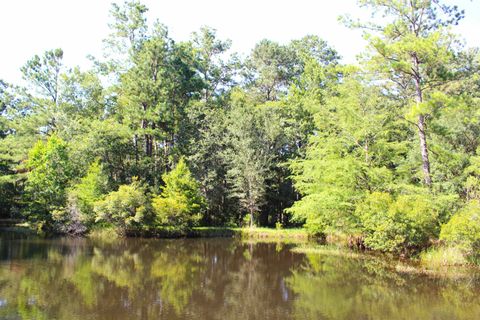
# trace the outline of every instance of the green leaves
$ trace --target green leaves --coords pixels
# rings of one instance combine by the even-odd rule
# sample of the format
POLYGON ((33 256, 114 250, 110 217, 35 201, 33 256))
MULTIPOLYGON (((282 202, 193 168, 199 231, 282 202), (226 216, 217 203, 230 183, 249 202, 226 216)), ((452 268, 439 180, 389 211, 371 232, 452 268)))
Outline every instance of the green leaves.
MULTIPOLYGON (((316 66, 333 68, 338 62, 339 57, 336 51, 327 45, 327 43, 316 36, 308 35, 298 40, 294 40, 288 45, 281 45, 275 42, 268 40, 263 40, 256 45, 246 63, 246 71, 247 85, 255 91, 258 96, 257 100, 261 102, 278 100, 288 92, 290 86, 297 83, 300 79, 305 70, 316 66)), ((320 81, 315 85, 322 85, 320 81)))
POLYGON ((389 131, 395 128, 396 124, 391 122, 396 113, 383 98, 376 88, 365 86, 354 77, 347 77, 342 85, 337 86, 337 94, 327 99, 326 105, 321 106, 315 117, 317 128, 316 134, 312 136, 306 151, 306 158, 292 161, 290 167, 293 173, 293 180, 296 188, 304 197, 287 210, 299 221, 306 220, 306 225, 313 233, 325 233, 338 231, 353 232, 358 228, 358 222, 353 213, 357 202, 362 199, 364 190, 390 190, 394 174, 391 169, 399 164, 393 151, 397 148, 397 136, 389 135, 389 131))
POLYGON ((148 218, 149 212, 149 200, 146 194, 145 188, 138 180, 134 180, 130 185, 121 185, 118 190, 110 193, 103 199, 95 203, 94 210, 96 214, 96 222, 105 222, 113 224, 122 233, 141 230, 143 221, 148 218))
POLYGON ((415 121, 419 115, 434 115, 440 113, 442 108, 450 108, 455 107, 462 102, 452 97, 450 97, 443 92, 439 91, 434 91, 425 95, 424 101, 420 103, 415 103, 410 106, 409 111, 405 117, 411 121, 415 121))
POLYGON ((248 220, 262 225, 289 224, 291 217, 314 233, 342 232, 364 236, 369 247, 390 251, 424 245, 430 237, 438 236, 431 227, 447 221, 461 201, 478 199, 480 195, 480 165, 475 153, 480 144, 479 56, 477 50, 466 51, 449 28, 463 18, 463 12, 438 1, 361 0, 360 5, 372 8, 374 14, 382 16, 373 23, 349 23, 353 27, 363 28, 370 49, 362 66, 340 66, 338 53, 319 37, 311 34, 284 45, 267 39, 260 41, 244 61, 229 52, 231 41, 217 38, 216 30, 206 27, 193 34, 190 41, 176 42, 169 36, 167 28, 158 22, 149 27, 146 17, 147 7, 135 0, 112 5, 111 34, 106 41, 105 60, 91 70, 63 69, 63 53, 59 48, 31 58, 21 70, 29 88, 20 88, 0 82, 0 201, 7 215, 25 208, 32 219, 66 232, 90 228, 98 224, 113 224, 124 232, 135 231, 150 232, 177 227, 186 230, 197 224, 216 225, 238 224, 248 220), (419 187, 422 181, 432 187, 429 194, 419 187))
POLYGON ((51 223, 51 218, 50 213, 55 209, 63 208, 66 202, 66 191, 72 176, 72 169, 70 164, 67 144, 55 135, 48 139, 46 143, 40 140, 36 144, 30 151, 26 167, 30 170, 25 188, 25 197, 29 201, 30 209, 29 215, 35 220, 47 223, 51 223))
POLYGON ((147 7, 138 1, 133 1, 125 0, 121 6, 113 2, 110 12, 111 21, 109 25, 111 32, 108 38, 104 40, 106 47, 106 54, 109 59, 103 66, 106 70, 119 74, 123 73, 130 64, 129 60, 142 46, 148 30, 146 17, 147 7))
POLYGON ((69 205, 74 206, 73 210, 78 210, 80 215, 79 219, 83 222, 90 225, 95 221, 94 206, 95 202, 101 199, 108 189, 108 183, 106 175, 103 172, 102 167, 98 161, 95 161, 89 167, 87 173, 69 192, 69 205))
POLYGON ((363 232, 365 245, 370 248, 383 251, 405 251, 411 249, 423 248, 428 242, 430 238, 436 236, 438 228, 438 218, 439 212, 432 200, 433 196, 419 195, 399 195, 396 200, 390 195, 386 193, 375 192, 367 196, 367 198, 356 208, 356 213, 359 217, 363 232))
POLYGON ((455 213, 449 222, 441 227, 440 239, 445 241, 450 245, 454 245, 459 247, 466 253, 469 258, 477 259, 476 263, 478 263, 478 250, 480 243, 480 205, 478 200, 472 200, 466 204, 464 208, 455 213))
POLYGON ((62 48, 53 50, 46 51, 42 57, 35 55, 32 59, 27 62, 25 66, 21 68, 22 73, 25 80, 30 81, 43 96, 49 99, 54 103, 56 103, 58 98, 58 86, 60 71, 62 66, 63 52, 62 48))
POLYGON ((277 150, 277 143, 282 137, 283 133, 278 125, 280 121, 279 116, 266 106, 254 106, 246 93, 239 90, 232 95, 232 108, 228 115, 226 130, 224 157, 228 169, 226 175, 230 188, 229 196, 238 200, 243 213, 248 213, 250 217, 250 225, 253 225, 253 217, 265 202, 266 187, 267 179, 271 178, 272 169, 277 150))
POLYGON ((198 223, 201 218, 201 214, 205 206, 205 199, 201 196, 198 183, 192 176, 184 160, 182 158, 172 171, 161 176, 165 184, 162 188, 161 194, 153 198, 152 203, 153 208, 156 215, 156 221, 161 226, 173 226, 179 230, 185 230, 194 226, 198 223))

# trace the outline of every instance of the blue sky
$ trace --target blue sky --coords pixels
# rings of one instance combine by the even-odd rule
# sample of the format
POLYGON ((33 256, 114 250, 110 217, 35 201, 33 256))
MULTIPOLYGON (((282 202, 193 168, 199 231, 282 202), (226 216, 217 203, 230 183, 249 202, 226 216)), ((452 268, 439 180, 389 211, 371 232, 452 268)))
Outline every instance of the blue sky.
MULTIPOLYGON (((345 62, 353 63, 357 54, 363 50, 365 44, 361 37, 361 32, 347 29, 337 22, 337 16, 344 14, 365 17, 370 15, 356 7, 356 0, 321 1, 317 0, 247 0, 237 1, 215 0, 143 0, 150 10, 148 16, 151 21, 158 19, 169 28, 171 36, 176 40, 187 40, 191 33, 206 25, 217 29, 219 38, 230 38, 233 42, 233 50, 246 55, 259 40, 266 38, 284 43, 307 34, 316 34, 327 41, 341 53, 345 62)), ((0 52, 0 78, 10 82, 19 82, 21 77, 19 69, 29 58, 46 50, 61 47, 64 51, 64 61, 67 66, 79 65, 86 69, 89 65, 86 55, 101 56, 102 41, 108 33, 108 15, 112 0, 5 0, 0 2, 0 30, 2 30, 2 48, 0 52)), ((466 9, 466 18, 454 31, 465 38, 468 46, 480 46, 480 0, 458 0, 453 2, 466 9)))

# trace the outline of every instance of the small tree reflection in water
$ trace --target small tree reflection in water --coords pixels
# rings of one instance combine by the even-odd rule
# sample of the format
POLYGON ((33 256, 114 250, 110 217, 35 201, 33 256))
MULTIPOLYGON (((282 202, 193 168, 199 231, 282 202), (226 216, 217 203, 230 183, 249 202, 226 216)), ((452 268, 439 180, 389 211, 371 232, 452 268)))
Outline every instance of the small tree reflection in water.
POLYGON ((480 318, 480 298, 476 279, 452 281, 397 273, 386 261, 376 258, 354 258, 335 255, 302 254, 290 251, 291 244, 244 243, 230 239, 192 239, 170 240, 146 239, 117 239, 106 242, 78 238, 32 239, 3 234, 0 243, 0 318, 5 319, 362 319, 470 319, 480 318))

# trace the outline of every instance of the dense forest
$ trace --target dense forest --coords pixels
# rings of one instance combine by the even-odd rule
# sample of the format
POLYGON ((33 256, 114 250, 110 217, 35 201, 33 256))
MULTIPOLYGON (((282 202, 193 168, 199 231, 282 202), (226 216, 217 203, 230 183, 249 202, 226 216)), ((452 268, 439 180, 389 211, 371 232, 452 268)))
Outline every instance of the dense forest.
POLYGON ((283 45, 267 39, 259 42, 245 59, 230 51, 231 41, 217 38, 215 30, 207 27, 193 33, 189 41, 178 42, 170 37, 166 26, 146 19, 147 8, 136 0, 111 5, 110 36, 104 41, 104 56, 91 58, 91 71, 63 65, 63 50, 55 49, 33 57, 22 66, 23 86, 0 82, 0 216, 24 219, 39 230, 80 235, 98 228, 115 227, 119 233, 153 235, 168 231, 185 232, 195 226, 261 226, 280 227, 303 226, 314 235, 345 235, 356 239, 362 246, 381 251, 404 252, 426 248, 438 240, 457 247, 473 258, 480 244, 480 51, 466 47, 451 27, 460 23, 465 14, 461 9, 431 0, 360 0, 358 4, 369 9, 375 17, 366 23, 344 16, 339 22, 363 30, 368 45, 356 66, 341 64, 341 55, 319 37, 311 34, 283 45))

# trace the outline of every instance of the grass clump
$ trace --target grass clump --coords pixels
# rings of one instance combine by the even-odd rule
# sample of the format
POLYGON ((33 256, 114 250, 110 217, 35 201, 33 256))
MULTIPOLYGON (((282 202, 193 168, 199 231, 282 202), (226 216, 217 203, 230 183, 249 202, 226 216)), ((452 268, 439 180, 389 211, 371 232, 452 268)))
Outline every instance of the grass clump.
POLYGON ((284 229, 262 228, 255 227, 251 228, 237 228, 233 229, 243 238, 252 239, 279 239, 283 240, 294 239, 308 239, 309 236, 308 233, 305 229, 284 229))
POLYGON ((112 226, 106 226, 99 228, 100 227, 95 228, 89 232, 88 237, 94 239, 109 242, 111 242, 121 237, 119 231, 116 227, 112 226))
POLYGON ((452 247, 435 247, 421 253, 420 256, 420 261, 422 266, 431 269, 437 269, 445 267, 454 266, 464 266, 469 264, 465 256, 460 248, 456 247, 452 247))

